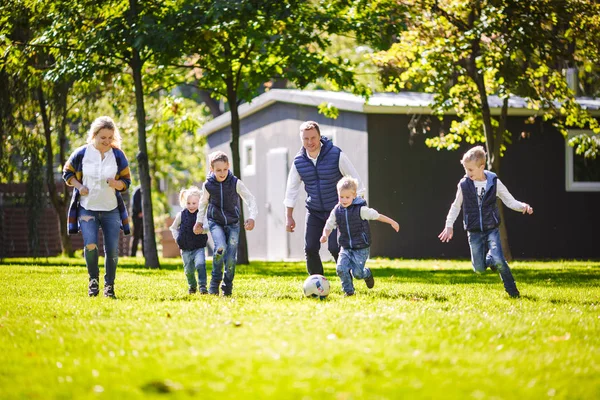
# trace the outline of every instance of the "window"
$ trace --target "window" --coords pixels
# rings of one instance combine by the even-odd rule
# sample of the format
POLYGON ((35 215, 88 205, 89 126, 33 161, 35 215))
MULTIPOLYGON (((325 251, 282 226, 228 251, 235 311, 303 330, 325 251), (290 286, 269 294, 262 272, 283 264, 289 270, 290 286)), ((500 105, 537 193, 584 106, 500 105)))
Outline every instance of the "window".
POLYGON ((568 145, 568 140, 573 137, 583 134, 593 134, 593 131, 577 130, 569 130, 568 137, 565 141, 566 179, 566 191, 593 192, 600 191, 600 158, 592 159, 585 159, 583 156, 575 154, 574 148, 568 145))
POLYGON ((242 149, 241 159, 242 165, 242 172, 243 176, 252 176, 256 174, 256 158, 255 139, 248 139, 243 142, 242 149))

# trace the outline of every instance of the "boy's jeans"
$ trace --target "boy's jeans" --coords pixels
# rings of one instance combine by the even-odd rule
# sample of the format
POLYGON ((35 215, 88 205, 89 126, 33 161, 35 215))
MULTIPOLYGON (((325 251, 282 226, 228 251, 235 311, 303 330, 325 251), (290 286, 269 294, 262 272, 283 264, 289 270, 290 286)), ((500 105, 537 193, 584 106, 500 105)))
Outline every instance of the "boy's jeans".
POLYGON ((116 208, 110 211, 97 211, 87 210, 80 206, 78 210, 78 217, 84 243, 84 253, 89 276, 90 279, 99 279, 98 253, 98 232, 101 226, 104 240, 105 264, 105 272, 104 279, 105 285, 114 285, 115 278, 118 259, 118 247, 121 223, 119 210, 116 208), (92 250, 87 249, 87 244, 96 244, 96 249, 92 250))
POLYGON ((240 228, 239 222, 234 224, 225 225, 221 225, 209 219, 209 227, 214 243, 214 248, 213 265, 209 290, 209 294, 218 294, 221 281, 223 281, 221 288, 224 295, 231 295, 233 286, 233 281, 235 273, 236 258, 240 228), (225 266, 225 272, 223 276, 223 263, 225 266))
POLYGON ((365 279, 372 276, 371 270, 364 266, 369 257, 370 249, 369 247, 361 249, 347 249, 341 246, 341 249, 336 268, 336 274, 340 277, 343 291, 347 294, 354 294, 353 278, 358 279, 365 279))
POLYGON ((181 253, 184 265, 184 272, 186 276, 189 287, 195 289, 199 283, 201 289, 206 288, 207 280, 205 254, 205 247, 192 250, 182 250, 181 253), (195 275, 195 271, 197 271, 198 277, 198 282, 196 280, 195 275))
POLYGON ((481 273, 491 266, 495 266, 498 270, 506 291, 509 295, 514 296, 519 294, 511 271, 504 257, 498 227, 484 232, 468 232, 468 237, 471 253, 472 266, 476 273, 481 273))

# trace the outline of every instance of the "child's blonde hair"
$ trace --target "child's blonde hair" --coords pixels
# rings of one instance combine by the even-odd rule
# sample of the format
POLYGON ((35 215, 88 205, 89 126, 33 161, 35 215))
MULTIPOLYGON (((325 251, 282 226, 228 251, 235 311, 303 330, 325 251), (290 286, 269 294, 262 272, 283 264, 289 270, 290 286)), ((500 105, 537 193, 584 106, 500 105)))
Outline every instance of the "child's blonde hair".
POLYGON ((108 129, 113 131, 113 137, 112 141, 111 146, 120 149, 121 147, 121 143, 122 139, 119 130, 116 125, 114 121, 110 117, 106 116, 102 116, 95 119, 92 123, 88 133, 87 143, 90 144, 92 143, 95 137, 101 129, 108 129))
POLYGON ((179 197, 181 207, 186 209, 188 197, 192 196, 196 196, 200 199, 202 193, 201 189, 196 186, 192 186, 186 189, 181 189, 179 197))
POLYGON ((343 178, 339 180, 337 184, 337 188, 338 194, 343 190, 352 190, 356 195, 356 193, 358 189, 358 181, 355 179, 351 177, 343 177, 343 178))
POLYGON ((210 154, 209 155, 209 161, 211 168, 212 168, 215 162, 217 162, 221 161, 226 163, 230 163, 229 162, 227 154, 222 151, 216 151, 210 154))
POLYGON ((460 162, 464 165, 467 161, 468 162, 476 161, 478 165, 484 165, 486 161, 486 152, 482 146, 477 146, 468 150, 463 156, 460 162))

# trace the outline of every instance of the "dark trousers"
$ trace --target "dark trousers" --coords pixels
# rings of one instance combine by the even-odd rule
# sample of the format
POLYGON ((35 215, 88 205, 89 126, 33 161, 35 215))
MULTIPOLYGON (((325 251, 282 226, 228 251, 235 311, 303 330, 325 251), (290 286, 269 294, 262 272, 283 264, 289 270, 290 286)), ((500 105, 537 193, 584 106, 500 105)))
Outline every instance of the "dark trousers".
POLYGON ((143 218, 134 217, 132 218, 133 224, 133 235, 131 249, 131 256, 134 257, 136 256, 138 246, 141 240, 142 248, 142 255, 144 255, 143 224, 143 218))
MULTIPOLYGON (((326 222, 331 212, 321 211, 314 211, 307 209, 306 217, 305 236, 305 253, 307 265, 307 270, 309 275, 316 274, 324 275, 323 266, 319 253, 321 246, 320 239, 326 222)), ((337 229, 332 231, 328 239, 328 249, 336 261, 339 254, 339 245, 337 239, 337 229)))

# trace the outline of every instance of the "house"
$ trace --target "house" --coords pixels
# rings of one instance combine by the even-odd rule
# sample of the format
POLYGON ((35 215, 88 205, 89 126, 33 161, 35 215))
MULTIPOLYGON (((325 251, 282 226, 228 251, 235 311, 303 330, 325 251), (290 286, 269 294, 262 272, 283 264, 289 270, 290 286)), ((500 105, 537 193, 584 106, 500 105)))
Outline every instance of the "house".
MULTIPOLYGON (((431 113, 432 95, 420 93, 375 94, 368 101, 348 93, 273 89, 240 106, 241 129, 240 133, 241 178, 257 198, 259 209, 255 230, 247 234, 250 259, 304 259, 304 197, 299 199, 294 211, 297 232, 286 233, 283 201, 289 168, 301 145, 298 127, 306 120, 315 120, 320 124, 323 135, 328 137, 348 155, 367 187, 367 200, 370 206, 398 221, 402 230, 397 234, 386 224, 372 223, 372 257, 415 258, 470 258, 469 249, 460 216, 455 225, 455 237, 450 243, 442 243, 436 238, 443 228, 447 211, 455 196, 457 184, 464 172, 459 160, 469 146, 465 145, 455 152, 431 149, 424 144, 425 134, 416 129, 419 121, 430 119, 431 135, 436 135, 441 124, 431 113), (318 105, 324 102, 333 104, 340 112, 338 119, 330 119, 318 113, 318 105)), ((573 155, 573 149, 566 145, 566 140, 549 122, 537 121, 528 125, 527 120, 533 113, 520 98, 510 99, 507 126, 512 135, 512 142, 502 160, 500 176, 516 199, 530 203, 536 212, 529 217, 507 209, 505 219, 512 253, 515 258, 540 259, 600 259, 600 243, 594 229, 600 225, 600 160, 589 161, 573 155)), ((221 150, 230 155, 230 114, 226 113, 206 124, 201 131, 207 138, 207 152, 221 150)), ((579 99, 580 103, 595 115, 600 116, 600 99, 579 99)), ((499 116, 501 100, 492 96, 490 103, 494 114, 499 116)), ((323 245, 322 256, 329 256, 323 245)), ((448 114, 443 124, 454 117, 448 114)))

